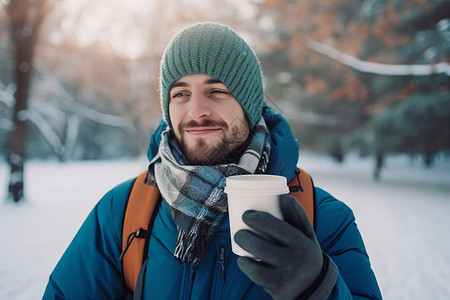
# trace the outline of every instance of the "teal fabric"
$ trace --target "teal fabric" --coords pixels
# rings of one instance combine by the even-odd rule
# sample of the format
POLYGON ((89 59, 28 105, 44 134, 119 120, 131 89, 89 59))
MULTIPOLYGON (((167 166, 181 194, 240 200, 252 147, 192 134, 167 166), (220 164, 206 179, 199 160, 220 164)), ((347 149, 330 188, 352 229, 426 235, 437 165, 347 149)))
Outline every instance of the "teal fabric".
MULTIPOLYGON (((260 287, 252 282, 241 272, 236 263, 237 257, 231 251, 231 241, 228 220, 221 225, 211 241, 205 258, 197 267, 191 280, 192 271, 190 266, 182 264, 172 256, 178 233, 167 205, 163 201, 154 223, 148 255, 149 259, 143 294, 146 299, 270 299, 269 295, 260 287)), ((121 233, 125 206, 133 181, 131 180, 118 186, 106 194, 95 207, 82 226, 51 275, 43 299, 122 299, 127 292, 122 273, 123 269, 119 260, 122 238, 121 233)), ((381 299, 381 295, 366 252, 363 241, 356 225, 352 210, 320 188, 316 188, 316 235, 321 248, 336 264, 339 270, 338 280, 328 299, 381 299)), ((287 123, 273 110, 266 108, 264 114, 266 122, 271 131, 278 154, 273 154, 270 169, 272 173, 284 175, 290 180, 293 176, 298 158, 297 144, 289 132, 281 130, 287 123)), ((152 138, 149 150, 149 159, 154 155, 152 151, 159 142, 158 133, 163 130, 158 129, 152 138)))
POLYGON ((169 91, 172 84, 181 77, 193 74, 205 74, 213 77, 224 83, 240 104, 248 119, 252 129, 260 119, 263 102, 263 89, 262 76, 259 62, 253 51, 246 42, 231 29, 223 25, 214 23, 199 23, 186 28, 174 37, 167 47, 161 60, 160 79, 161 103, 164 119, 171 127, 169 112, 169 91))

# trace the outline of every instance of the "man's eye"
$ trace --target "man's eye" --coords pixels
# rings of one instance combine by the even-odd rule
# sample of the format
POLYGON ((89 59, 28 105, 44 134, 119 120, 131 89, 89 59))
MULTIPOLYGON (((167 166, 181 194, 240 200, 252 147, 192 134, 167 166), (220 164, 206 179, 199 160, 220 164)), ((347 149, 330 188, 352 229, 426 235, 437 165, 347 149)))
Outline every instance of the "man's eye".
POLYGON ((172 96, 172 98, 174 98, 186 96, 186 93, 182 92, 177 92, 179 93, 174 93, 172 96))
POLYGON ((210 93, 217 94, 229 95, 230 93, 229 91, 219 90, 215 90, 210 93))

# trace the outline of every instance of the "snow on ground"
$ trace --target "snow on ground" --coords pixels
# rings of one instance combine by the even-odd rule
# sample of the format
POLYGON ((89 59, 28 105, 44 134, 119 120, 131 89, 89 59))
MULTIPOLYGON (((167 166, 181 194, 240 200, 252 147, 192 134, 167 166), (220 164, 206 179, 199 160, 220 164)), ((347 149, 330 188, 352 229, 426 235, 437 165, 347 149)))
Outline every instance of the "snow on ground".
POLYGON ((450 223, 450 162, 442 163, 431 169, 423 169, 421 164, 417 162, 411 165, 409 161, 402 158, 389 161, 386 170, 382 172, 382 180, 378 183, 371 181, 372 161, 352 161, 341 166, 335 165, 327 159, 310 159, 306 156, 302 165, 310 172, 316 185, 322 187, 352 208, 365 243, 375 273, 385 299, 450 299, 450 241, 449 237, 450 223))
MULTIPOLYGON (((376 275, 385 299, 450 299, 450 242, 449 238, 450 220, 450 162, 441 161, 431 169, 424 169, 418 162, 412 163, 402 158, 389 160, 387 168, 382 172, 382 181, 376 182, 371 181, 372 162, 353 159, 339 166, 328 159, 301 154, 301 166, 313 176, 315 183, 346 203, 352 208, 363 237, 376 275)), ((144 159, 133 161, 89 162, 64 163, 50 162, 30 162, 26 169, 26 188, 27 202, 19 205, 4 202, 0 203, 0 299, 40 299, 51 271, 83 221, 96 202, 113 186, 144 171, 148 162, 144 159)), ((6 164, 0 162, 0 199, 5 199, 8 176, 6 164)))

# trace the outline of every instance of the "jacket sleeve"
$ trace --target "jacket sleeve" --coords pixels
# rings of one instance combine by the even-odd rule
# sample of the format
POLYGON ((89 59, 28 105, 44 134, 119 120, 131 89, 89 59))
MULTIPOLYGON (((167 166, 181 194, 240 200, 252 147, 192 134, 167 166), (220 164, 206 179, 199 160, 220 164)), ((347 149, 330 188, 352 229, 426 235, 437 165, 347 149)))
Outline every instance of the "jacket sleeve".
POLYGON ((370 263, 362 238, 357 227, 353 213, 349 207, 336 199, 321 189, 316 188, 316 235, 322 249, 334 262, 338 266, 339 274, 335 286, 327 299, 382 299, 381 293, 370 263))
POLYGON ((123 276, 123 269, 119 257, 121 252, 123 216, 133 179, 118 186, 106 194, 93 209, 81 227, 50 276, 48 284, 44 293, 43 299, 119 299, 124 297, 127 292, 126 285, 123 276))

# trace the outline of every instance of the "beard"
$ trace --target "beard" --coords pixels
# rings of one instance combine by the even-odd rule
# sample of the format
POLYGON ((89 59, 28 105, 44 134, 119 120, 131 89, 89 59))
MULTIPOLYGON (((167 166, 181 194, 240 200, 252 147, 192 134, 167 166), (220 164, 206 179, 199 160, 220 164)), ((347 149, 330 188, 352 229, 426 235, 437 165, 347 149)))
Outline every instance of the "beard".
POLYGON ((230 126, 222 121, 216 121, 208 119, 200 123, 193 121, 180 125, 180 132, 186 128, 209 126, 219 126, 223 128, 224 134, 219 141, 211 142, 204 138, 197 138, 195 146, 189 146, 185 140, 184 135, 181 135, 180 144, 181 149, 186 159, 187 165, 206 165, 210 166, 215 165, 233 163, 237 163, 250 142, 249 126, 247 121, 235 122, 230 126))

